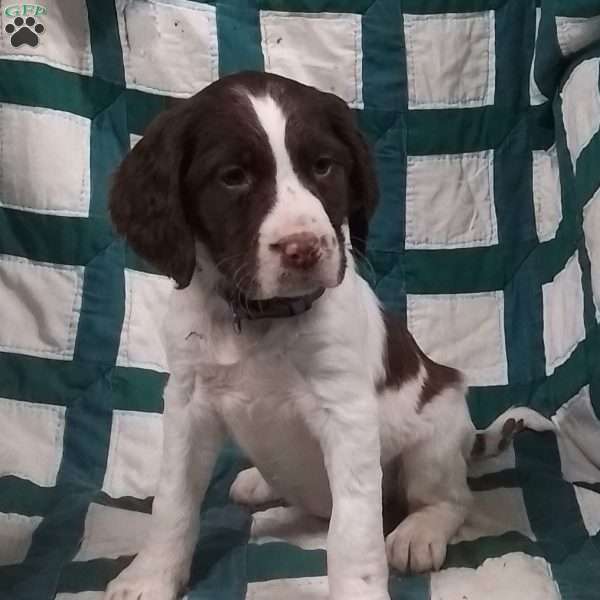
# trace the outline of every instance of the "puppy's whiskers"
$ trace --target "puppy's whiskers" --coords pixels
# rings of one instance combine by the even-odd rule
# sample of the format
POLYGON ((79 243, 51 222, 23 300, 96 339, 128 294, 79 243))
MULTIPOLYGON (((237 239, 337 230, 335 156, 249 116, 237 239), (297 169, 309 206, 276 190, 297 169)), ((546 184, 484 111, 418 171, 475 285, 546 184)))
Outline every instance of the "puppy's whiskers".
POLYGON ((245 253, 236 253, 238 254, 231 255, 224 257, 223 258, 216 262, 215 267, 218 269, 223 266, 224 266, 233 261, 245 255, 243 254, 245 253))

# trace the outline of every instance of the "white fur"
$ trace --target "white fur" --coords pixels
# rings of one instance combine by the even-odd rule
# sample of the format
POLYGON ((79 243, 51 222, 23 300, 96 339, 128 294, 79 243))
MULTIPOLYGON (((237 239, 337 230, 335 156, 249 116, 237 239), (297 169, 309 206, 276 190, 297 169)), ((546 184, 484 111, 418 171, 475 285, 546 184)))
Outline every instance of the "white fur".
MULTIPOLYGON (((153 522, 147 544, 134 561, 107 589, 106 600, 173 600, 188 578, 192 553, 198 534, 198 512, 225 432, 231 433, 257 468, 239 474, 230 492, 240 502, 260 504, 282 498, 318 516, 331 517, 328 538, 328 571, 331 600, 388 600, 388 561, 401 570, 423 571, 441 567, 448 542, 464 520, 471 499, 466 480, 466 465, 476 432, 470 420, 462 389, 447 389, 422 408, 418 399, 426 374, 424 369, 399 389, 376 394, 374 384, 384 376, 385 329, 379 304, 370 287, 356 274, 351 254, 346 249, 347 271, 340 285, 327 290, 310 311, 291 319, 244 321, 242 335, 235 333, 228 304, 216 293, 219 276, 201 243, 196 254, 200 265, 189 287, 171 294, 164 335, 171 374, 165 393, 165 438, 160 487, 154 503, 153 522), (382 471, 399 459, 401 476, 395 483, 406 497, 410 514, 387 538, 387 554, 382 532, 382 471)), ((301 226, 332 231, 319 201, 303 187, 293 171, 284 143, 285 118, 272 98, 251 100, 269 138, 277 163, 277 202, 261 228, 260 251, 263 292, 276 289, 279 266, 270 254, 269 243, 301 226)))
MULTIPOLYGON (((379 400, 374 393, 374 383, 382 374, 384 332, 379 305, 369 287, 355 273, 351 265, 340 287, 328 290, 310 311, 292 320, 245 322, 241 337, 234 332, 227 305, 213 293, 211 282, 205 281, 206 271, 196 273, 189 288, 172 293, 167 319, 166 343, 172 374, 165 394, 166 426, 163 481, 155 503, 153 533, 154 541, 110 587, 108 598, 117 600, 116 590, 126 589, 143 571, 145 584, 168 575, 174 591, 186 575, 197 530, 195 519, 224 428, 235 437, 266 480, 252 482, 248 473, 236 482, 231 495, 242 501, 244 488, 247 502, 258 503, 281 497, 320 516, 332 516, 329 536, 328 557, 331 597, 335 600, 387 600, 387 568, 381 521, 381 497, 380 438, 389 460, 407 446, 414 446, 417 463, 432 462, 416 477, 430 503, 439 504, 454 480, 455 469, 462 495, 467 496, 461 434, 449 435, 452 426, 468 431, 470 424, 462 398, 440 398, 441 412, 433 410, 417 414, 418 383, 409 382, 396 393, 386 392, 379 400), (445 439, 444 449, 430 461, 431 439, 445 439), (260 498, 253 496, 257 487, 263 488, 260 498)), ((435 562, 421 558, 416 567, 438 567, 447 541, 463 520, 465 511, 459 506, 454 517, 452 503, 413 525, 406 535, 388 538, 388 553, 396 566, 407 567, 392 538, 426 547, 437 539, 435 562), (451 525, 439 528, 447 519, 451 525)))
MULTIPOLYGON (((235 334, 227 304, 215 294, 209 268, 196 273, 189 288, 172 292, 165 330, 166 345, 172 373, 165 394, 165 434, 162 482, 154 505, 152 534, 148 544, 128 569, 108 587, 107 600, 125 600, 124 590, 142 591, 141 600, 171 600, 187 576, 198 528, 197 515, 225 429, 235 438, 258 469, 241 473, 230 492, 237 501, 258 505, 282 498, 319 516, 331 516, 328 546, 328 567, 332 600, 387 600, 387 569, 381 521, 382 468, 399 456, 403 473, 398 482, 407 497, 410 514, 387 538, 387 557, 400 570, 424 571, 439 568, 445 557, 446 545, 465 518, 471 499, 466 482, 466 465, 476 432, 470 420, 462 390, 448 388, 419 411, 418 398, 423 372, 397 390, 374 395, 374 382, 382 375, 385 335, 380 309, 374 294, 354 270, 350 254, 349 269, 341 285, 326 292, 309 312, 289 320, 244 322, 242 335, 235 334)), ((522 409, 512 417, 525 418, 527 427, 546 428, 547 420, 537 422, 533 412, 522 409)), ((490 428, 496 437, 497 424, 490 428)))

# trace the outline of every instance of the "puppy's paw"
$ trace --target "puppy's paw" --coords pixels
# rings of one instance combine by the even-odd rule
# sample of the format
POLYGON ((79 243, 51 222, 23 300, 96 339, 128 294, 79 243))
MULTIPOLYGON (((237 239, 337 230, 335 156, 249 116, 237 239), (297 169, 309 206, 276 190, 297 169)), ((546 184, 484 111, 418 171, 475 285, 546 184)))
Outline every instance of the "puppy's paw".
POLYGON ((230 489, 230 498, 235 502, 247 506, 254 507, 274 502, 280 499, 278 495, 273 489, 265 480, 257 468, 250 468, 239 472, 230 489))
POLYGON ((445 528, 434 518, 426 513, 417 512, 411 514, 393 531, 386 537, 386 548, 389 563, 402 573, 419 573, 439 570, 445 559, 447 547, 447 539, 445 535, 445 528))
POLYGON ((360 594, 352 594, 341 596, 330 596, 328 600, 391 600, 389 593, 365 594, 358 593, 360 594))
POLYGON ((387 579, 379 586, 365 586, 363 581, 357 581, 354 586, 352 580, 348 579, 339 590, 330 592, 329 600, 390 600, 390 596, 387 590, 387 579))
POLYGON ((390 600, 390 596, 387 589, 387 578, 381 586, 365 586, 363 581, 357 582, 357 585, 353 585, 350 580, 346 581, 344 586, 336 591, 331 592, 329 596, 330 600, 390 600))
POLYGON ((177 566, 168 566, 139 554, 130 565, 114 580, 108 586, 105 592, 104 600, 175 600, 179 597, 179 593, 184 584, 182 572, 177 566))
POLYGON ((108 586, 104 596, 104 600, 175 600, 178 596, 178 589, 163 581, 156 581, 153 577, 146 580, 140 580, 124 581, 116 580, 108 586))

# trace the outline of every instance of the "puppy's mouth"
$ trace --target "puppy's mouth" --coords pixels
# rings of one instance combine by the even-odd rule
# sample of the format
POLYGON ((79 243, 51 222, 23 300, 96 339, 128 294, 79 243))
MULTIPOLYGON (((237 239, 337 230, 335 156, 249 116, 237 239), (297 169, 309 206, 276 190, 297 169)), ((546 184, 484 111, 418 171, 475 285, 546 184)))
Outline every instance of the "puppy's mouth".
POLYGON ((278 284, 277 296, 282 297, 297 297, 309 294, 320 288, 330 288, 335 287, 341 283, 341 279, 339 277, 335 279, 331 277, 318 274, 295 273, 288 270, 284 270, 279 275, 277 280, 278 284))
POLYGON ((337 287, 343 280, 343 270, 324 266, 312 272, 296 272, 292 270, 283 270, 273 276, 265 279, 272 284, 264 286, 260 285, 261 277, 257 278, 259 282, 251 289, 243 291, 252 300, 268 300, 274 298, 286 298, 293 299, 312 294, 317 290, 337 287))
POLYGON ((308 266, 304 264, 297 265, 283 264, 279 261, 253 261, 245 262, 241 264, 229 263, 220 268, 223 288, 227 288, 230 295, 235 294, 245 301, 266 301, 279 298, 290 299, 301 298, 314 293, 318 290, 334 288, 341 284, 345 271, 345 257, 339 248, 320 251, 313 264, 308 266))
POLYGON ((339 249, 339 255, 333 251, 321 256, 308 269, 304 264, 299 268, 283 264, 273 265, 257 265, 242 277, 233 277, 240 270, 232 269, 233 273, 229 276, 223 274, 220 293, 229 305, 235 330, 241 332, 244 320, 277 319, 297 316, 311 309, 328 288, 334 288, 341 284, 345 271, 345 261, 339 249))

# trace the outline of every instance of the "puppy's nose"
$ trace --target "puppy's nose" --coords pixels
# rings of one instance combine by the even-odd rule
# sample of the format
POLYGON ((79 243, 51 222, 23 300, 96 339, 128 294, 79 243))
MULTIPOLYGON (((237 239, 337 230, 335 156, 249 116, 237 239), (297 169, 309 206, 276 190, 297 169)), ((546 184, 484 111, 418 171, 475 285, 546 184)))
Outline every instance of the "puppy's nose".
POLYGON ((319 239, 315 234, 308 232, 299 232, 285 237, 271 245, 271 249, 280 253, 283 266, 291 268, 307 270, 315 266, 321 257, 321 252, 319 239))

